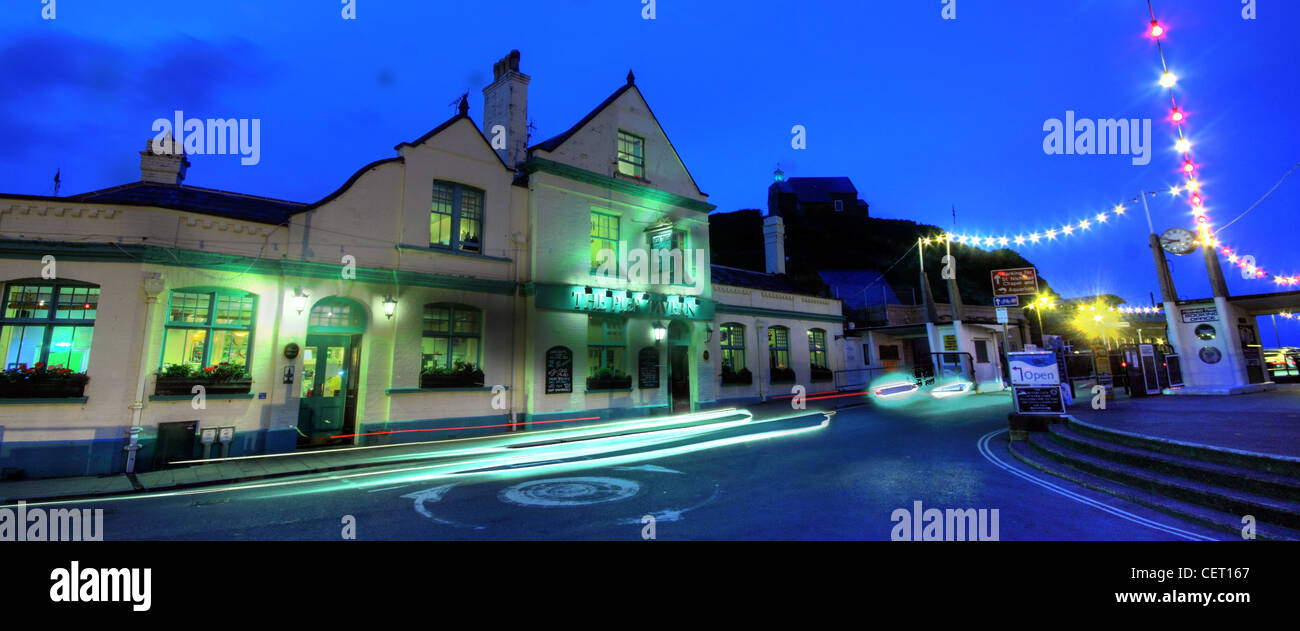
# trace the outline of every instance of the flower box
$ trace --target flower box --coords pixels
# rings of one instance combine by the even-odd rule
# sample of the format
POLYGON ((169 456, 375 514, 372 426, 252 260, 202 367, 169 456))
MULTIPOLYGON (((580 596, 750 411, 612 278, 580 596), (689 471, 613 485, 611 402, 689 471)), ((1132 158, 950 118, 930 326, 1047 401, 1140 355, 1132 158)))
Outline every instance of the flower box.
POLYGON ((252 380, 248 379, 229 381, 216 381, 190 377, 168 377, 159 375, 156 380, 155 389, 155 395, 162 396, 193 395, 193 386, 198 385, 203 386, 205 395, 224 394, 246 394, 250 392, 252 380))
POLYGON ((743 369, 739 372, 723 371, 721 374, 721 380, 723 385, 751 385, 753 380, 752 372, 747 369, 743 369))
POLYGON ((84 374, 73 374, 60 377, 10 380, 6 379, 0 379, 0 398, 74 398, 83 396, 88 377, 84 374))
POLYGON ((775 368, 771 370, 770 381, 772 383, 792 383, 796 381, 796 375, 793 369, 787 368, 775 368))
POLYGON ((420 380, 420 387, 425 389, 442 388, 473 387, 482 387, 485 382, 483 371, 475 371, 470 373, 446 374, 422 374, 420 380))
POLYGON ((630 389, 632 384, 632 379, 630 375, 627 376, 593 376, 587 378, 587 391, 602 390, 621 390, 630 389))

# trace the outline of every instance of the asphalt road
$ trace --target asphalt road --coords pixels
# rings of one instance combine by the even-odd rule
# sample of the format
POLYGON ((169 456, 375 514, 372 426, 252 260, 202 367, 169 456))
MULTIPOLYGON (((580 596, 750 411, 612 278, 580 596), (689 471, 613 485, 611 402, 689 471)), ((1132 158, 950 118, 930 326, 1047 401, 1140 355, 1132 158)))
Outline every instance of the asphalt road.
POLYGON ((1004 395, 979 395, 956 401, 927 401, 894 410, 865 405, 841 410, 827 426, 761 440, 610 464, 543 463, 538 469, 431 479, 427 470, 386 470, 379 468, 104 501, 72 503, 79 508, 104 508, 104 540, 343 540, 347 534, 361 540, 641 540, 650 534, 650 515, 656 540, 889 540, 896 523, 891 516, 897 508, 913 510, 918 500, 924 509, 998 509, 997 534, 1000 540, 1175 540, 1221 536, 1168 516, 1078 487, 1019 464, 1004 448, 1008 398, 1004 395))

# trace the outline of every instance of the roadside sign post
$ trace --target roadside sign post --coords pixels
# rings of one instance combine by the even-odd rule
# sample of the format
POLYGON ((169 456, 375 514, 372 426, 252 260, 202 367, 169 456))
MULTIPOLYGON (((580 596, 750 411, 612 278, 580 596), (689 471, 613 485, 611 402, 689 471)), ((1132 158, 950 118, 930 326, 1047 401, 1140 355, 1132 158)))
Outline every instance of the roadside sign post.
POLYGON ((1026 440, 1029 431, 1045 431, 1049 416, 1064 416, 1065 410, 1060 383, 1060 375, 1055 353, 1050 351, 1027 351, 1011 353, 1009 362, 1015 411, 1008 416, 1012 440, 1026 440))

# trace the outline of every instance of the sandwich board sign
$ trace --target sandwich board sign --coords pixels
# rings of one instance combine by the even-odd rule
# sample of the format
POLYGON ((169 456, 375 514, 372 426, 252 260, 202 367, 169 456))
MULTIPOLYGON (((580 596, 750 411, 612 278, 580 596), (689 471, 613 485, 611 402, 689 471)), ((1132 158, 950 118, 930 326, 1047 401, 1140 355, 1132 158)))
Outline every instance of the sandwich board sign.
POLYGON ((1060 374, 1056 354, 1051 351, 1026 351, 1008 353, 1008 362, 1016 409, 1017 414, 1034 415, 1062 415, 1065 411, 1060 385, 1060 374))

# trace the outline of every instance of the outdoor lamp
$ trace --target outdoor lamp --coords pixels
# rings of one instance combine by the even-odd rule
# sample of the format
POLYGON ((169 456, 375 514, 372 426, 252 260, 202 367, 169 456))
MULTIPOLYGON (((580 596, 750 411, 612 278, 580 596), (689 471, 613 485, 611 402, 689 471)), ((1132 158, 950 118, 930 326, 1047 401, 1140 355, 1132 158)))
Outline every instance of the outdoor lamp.
POLYGON ((652 324, 654 338, 656 342, 662 341, 665 337, 667 330, 665 324, 661 321, 657 321, 652 324))
POLYGON ((305 310, 308 298, 308 294, 299 287, 295 289, 294 298, 294 307, 297 313, 300 314, 305 310))
POLYGON ((393 318, 397 304, 397 300, 390 295, 386 295, 383 301, 383 310, 386 317, 390 320, 393 318))
POLYGON ((711 325, 706 325, 705 330, 705 342, 707 343, 711 342, 712 335, 714 331, 711 325))

